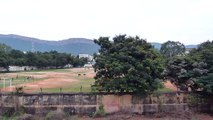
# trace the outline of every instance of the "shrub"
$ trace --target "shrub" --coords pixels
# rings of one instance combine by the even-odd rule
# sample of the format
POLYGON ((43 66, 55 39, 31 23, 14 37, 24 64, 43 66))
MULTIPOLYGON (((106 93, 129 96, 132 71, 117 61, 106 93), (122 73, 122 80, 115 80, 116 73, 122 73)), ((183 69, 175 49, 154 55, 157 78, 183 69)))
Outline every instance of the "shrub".
POLYGON ((67 116, 63 111, 52 111, 50 112, 46 115, 45 120, 66 120, 68 118, 68 114, 67 116))
POLYGON ((104 117, 106 114, 104 108, 104 106, 102 105, 100 105, 98 111, 95 112, 94 117, 104 117))

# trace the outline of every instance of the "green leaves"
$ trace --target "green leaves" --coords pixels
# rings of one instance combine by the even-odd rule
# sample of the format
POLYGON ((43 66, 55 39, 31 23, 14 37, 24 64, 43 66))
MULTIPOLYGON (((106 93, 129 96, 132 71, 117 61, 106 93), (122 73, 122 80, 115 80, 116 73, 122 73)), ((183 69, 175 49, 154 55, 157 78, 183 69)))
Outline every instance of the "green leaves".
POLYGON ((190 87, 193 91, 200 91, 204 94, 212 94, 213 92, 213 41, 208 41, 199 45, 197 49, 193 49, 188 55, 172 57, 168 62, 166 66, 166 71, 165 69, 164 75, 180 88, 187 89, 190 87))
POLYGON ((163 70, 162 58, 160 54, 148 43, 144 40, 137 37, 126 37, 126 35, 121 35, 113 38, 114 41, 110 41, 109 38, 102 37, 95 41, 101 48, 99 51, 99 55, 95 55, 95 59, 96 63, 94 66, 96 73, 95 80, 96 78, 95 84, 96 88, 100 91, 115 92, 121 92, 146 93, 150 93, 158 89, 160 83, 157 79, 160 75, 163 70))
POLYGON ((160 50, 161 54, 167 59, 169 59, 175 56, 181 56, 185 54, 185 47, 182 43, 178 42, 170 41, 166 41, 168 42, 163 43, 160 50))
POLYGON ((9 65, 22 66, 34 66, 40 69, 48 67, 51 68, 61 68, 68 64, 72 64, 74 67, 78 66, 82 66, 89 61, 85 58, 80 58, 77 56, 72 56, 71 54, 63 53, 58 53, 57 51, 43 52, 28 52, 24 53, 21 51, 12 49, 12 48, 3 44, 0 44, 0 67, 3 67, 7 69, 9 68, 9 65))

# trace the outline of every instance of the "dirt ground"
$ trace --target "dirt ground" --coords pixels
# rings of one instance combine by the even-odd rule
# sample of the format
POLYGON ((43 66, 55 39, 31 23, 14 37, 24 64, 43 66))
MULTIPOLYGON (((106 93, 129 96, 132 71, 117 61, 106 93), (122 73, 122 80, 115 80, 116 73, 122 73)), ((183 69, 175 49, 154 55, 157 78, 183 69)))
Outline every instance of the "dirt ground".
MULTIPOLYGON (((16 87, 23 86, 24 88, 24 92, 31 92, 40 90, 40 88, 58 88, 66 86, 74 83, 80 81, 76 78, 79 76, 80 73, 84 78, 93 78, 95 74, 94 75, 93 69, 75 68, 71 69, 66 69, 66 72, 61 71, 57 72, 53 71, 41 72, 24 72, 12 73, 8 73, 4 74, 4 77, 14 78, 20 76, 31 77, 32 79, 28 80, 27 83, 20 84, 15 86, 12 86, 12 90, 16 89, 14 88, 16 87), (34 81, 33 79, 41 79, 43 80, 34 81), (84 74, 86 75, 83 75, 84 74)), ((11 91, 11 88, 9 87, 4 88, 6 89, 2 89, 2 91, 9 92, 7 91, 11 91)))
POLYGON ((168 88, 172 90, 173 91, 177 91, 177 87, 171 83, 171 82, 167 80, 167 81, 164 82, 165 89, 166 88, 168 88))
POLYGON ((160 115, 160 117, 158 114, 150 115, 139 115, 135 114, 131 115, 125 114, 118 114, 108 115, 104 117, 94 118, 85 116, 81 117, 77 117, 77 120, 213 120, 213 115, 209 114, 202 113, 192 114, 190 115, 186 113, 187 114, 182 114, 170 115, 166 114, 168 115, 162 115, 164 116, 160 115))
MULTIPOLYGON (((8 73, 4 74, 0 74, 0 77, 14 78, 22 76, 29 77, 31 77, 31 79, 27 80, 27 82, 15 86, 9 87, 2 89, 3 92, 7 92, 14 91, 16 86, 17 87, 23 86, 24 88, 24 92, 28 92, 40 91, 40 88, 44 88, 42 89, 49 88, 62 88, 77 82, 80 80, 78 78, 79 74, 85 78, 93 78, 95 75, 95 73, 93 69, 92 68, 88 69, 82 68, 73 68, 71 69, 64 69, 64 71, 59 69, 59 71, 51 71, 26 72, 8 73), (37 80, 35 81, 32 79, 40 79, 42 80, 37 80)), ((166 88, 168 88, 174 91, 176 91, 176 87, 173 85, 168 81, 167 80, 164 84, 166 88)))

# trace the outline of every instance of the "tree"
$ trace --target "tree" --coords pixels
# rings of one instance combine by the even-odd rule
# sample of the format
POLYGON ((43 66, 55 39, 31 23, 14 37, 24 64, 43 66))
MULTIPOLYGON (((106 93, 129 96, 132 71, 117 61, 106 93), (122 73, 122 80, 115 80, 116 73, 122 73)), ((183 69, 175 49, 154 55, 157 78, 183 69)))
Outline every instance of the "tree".
POLYGON ((196 88, 201 90, 203 94, 212 94, 213 92, 213 41, 207 41, 199 45, 197 49, 195 49, 189 54, 190 56, 191 57, 196 60, 202 62, 206 63, 207 74, 204 75, 199 77, 196 81, 196 86, 195 86, 196 88))
POLYGON ((178 42, 170 41, 166 41, 168 42, 163 43, 160 49, 161 54, 167 59, 169 59, 175 56, 180 56, 184 55, 185 51, 185 47, 182 43, 178 42))
POLYGON ((73 58, 72 63, 73 61, 73 66, 76 67, 81 67, 85 65, 88 61, 87 58, 79 58, 79 56, 77 56, 73 58))
POLYGON ((212 94, 213 92, 213 42, 211 41, 207 41, 198 46, 198 48, 191 51, 188 55, 184 56, 178 56, 171 59, 169 61, 166 68, 165 72, 164 72, 167 78, 171 80, 173 83, 179 87, 184 88, 189 88, 189 87, 194 91, 203 91, 200 93, 208 94, 212 94))
POLYGON ((10 65, 13 65, 22 66, 26 64, 26 60, 25 55, 22 51, 16 50, 14 50, 14 49, 9 52, 10 59, 11 57, 11 61, 10 65))
POLYGON ((0 67, 4 67, 5 69, 9 70, 9 65, 11 60, 8 54, 10 54, 8 53, 12 50, 11 47, 8 46, 4 44, 0 44, 0 67))
POLYGON ((166 71, 165 69, 164 74, 166 77, 168 79, 179 88, 182 90, 187 91, 188 91, 188 88, 192 88, 193 90, 197 89, 196 84, 197 86, 196 82, 199 77, 205 75, 207 72, 206 66, 208 66, 203 62, 199 62, 194 60, 189 57, 184 56, 184 57, 177 56, 169 60, 167 65, 166 67, 166 71))
POLYGON ((1 44, 0 42, 0 52, 8 53, 13 49, 11 47, 6 45, 7 44, 1 44))
POLYGON ((159 52, 155 50, 153 46, 145 41, 145 40, 138 37, 126 37, 126 35, 120 35, 113 38, 114 42, 110 41, 108 37, 101 37, 97 40, 94 40, 96 44, 100 45, 99 53, 94 56, 96 63, 94 66, 96 74, 94 87, 96 87, 98 91, 115 92, 128 92, 150 94, 161 86, 160 75, 163 70, 162 57, 159 52))

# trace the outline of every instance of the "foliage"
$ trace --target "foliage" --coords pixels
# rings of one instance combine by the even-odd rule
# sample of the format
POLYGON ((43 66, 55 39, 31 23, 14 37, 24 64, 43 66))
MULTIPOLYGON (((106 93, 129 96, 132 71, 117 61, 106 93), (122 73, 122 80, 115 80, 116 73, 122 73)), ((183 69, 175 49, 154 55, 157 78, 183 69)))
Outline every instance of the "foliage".
POLYGON ((207 70, 207 74, 204 75, 199 77, 196 81, 196 86, 195 86, 196 88, 201 90, 202 92, 202 94, 212 94, 213 92, 213 41, 207 41, 198 46, 198 48, 193 50, 190 54, 190 58, 191 57, 196 60, 199 61, 203 62, 207 64, 206 68, 207 70))
POLYGON ((185 57, 173 57, 168 63, 166 67, 166 71, 164 71, 164 74, 166 77, 168 79, 173 83, 179 88, 182 90, 183 90, 187 91, 189 87, 193 88, 194 84, 195 85, 197 84, 195 83, 197 79, 198 78, 203 75, 207 73, 207 69, 205 69, 206 65, 205 63, 201 62, 198 63, 198 62, 192 60, 192 59, 185 57))
POLYGON ((15 90, 15 94, 19 95, 17 94, 23 94, 24 93, 22 85, 21 87, 16 87, 15 90))
POLYGON ((6 117, 10 117, 14 115, 15 111, 16 110, 12 107, 10 108, 9 108, 3 111, 2 115, 6 117))
POLYGON ((104 117, 106 114, 103 104, 102 103, 99 107, 99 109, 95 112, 94 117, 104 117))
POLYGON ((187 99, 191 106, 192 105, 193 106, 198 104, 201 103, 202 103, 202 101, 201 96, 196 95, 192 94, 189 94, 187 97, 187 99))
POLYGON ((94 66, 96 74, 95 78, 95 82, 94 86, 96 87, 98 91, 115 92, 129 92, 146 94, 147 93, 151 93, 156 90, 162 85, 159 79, 162 71, 163 71, 163 66, 162 62, 163 60, 159 52, 155 50, 151 44, 147 43, 144 39, 140 39, 139 37, 126 37, 126 35, 120 35, 113 38, 113 42, 107 37, 101 37, 97 40, 94 40, 96 44, 100 45, 99 53, 94 56, 96 63, 94 66))
POLYGON ((70 54, 64 53, 58 53, 57 51, 43 52, 30 52, 24 53, 21 51, 12 49, 11 47, 7 46, 4 44, 0 44, 0 67, 2 67, 8 70, 10 68, 8 67, 13 65, 18 66, 34 66, 40 69, 51 68, 62 68, 66 65, 68 64, 72 64, 74 67, 83 66, 86 62, 87 64, 87 59, 85 58, 79 58, 78 56, 74 56, 70 54))
POLYGON ((59 110, 55 111, 51 111, 46 115, 45 120, 59 120, 66 119, 70 116, 69 115, 64 113, 63 111, 59 110))
POLYGON ((175 57, 169 60, 164 75, 179 87, 186 89, 190 87, 193 91, 201 91, 201 93, 206 94, 212 94, 213 92, 213 41, 207 41, 198 46, 198 48, 191 51, 190 54, 180 57, 175 57))
POLYGON ((0 67, 3 67, 7 69, 8 70, 10 62, 10 58, 9 58, 8 54, 11 50, 11 47, 8 46, 4 44, 0 44, 0 67))
POLYGON ((182 43, 178 42, 170 41, 166 41, 168 42, 163 43, 160 49, 161 54, 167 59, 169 59, 175 56, 181 56, 185 54, 185 47, 182 43))

